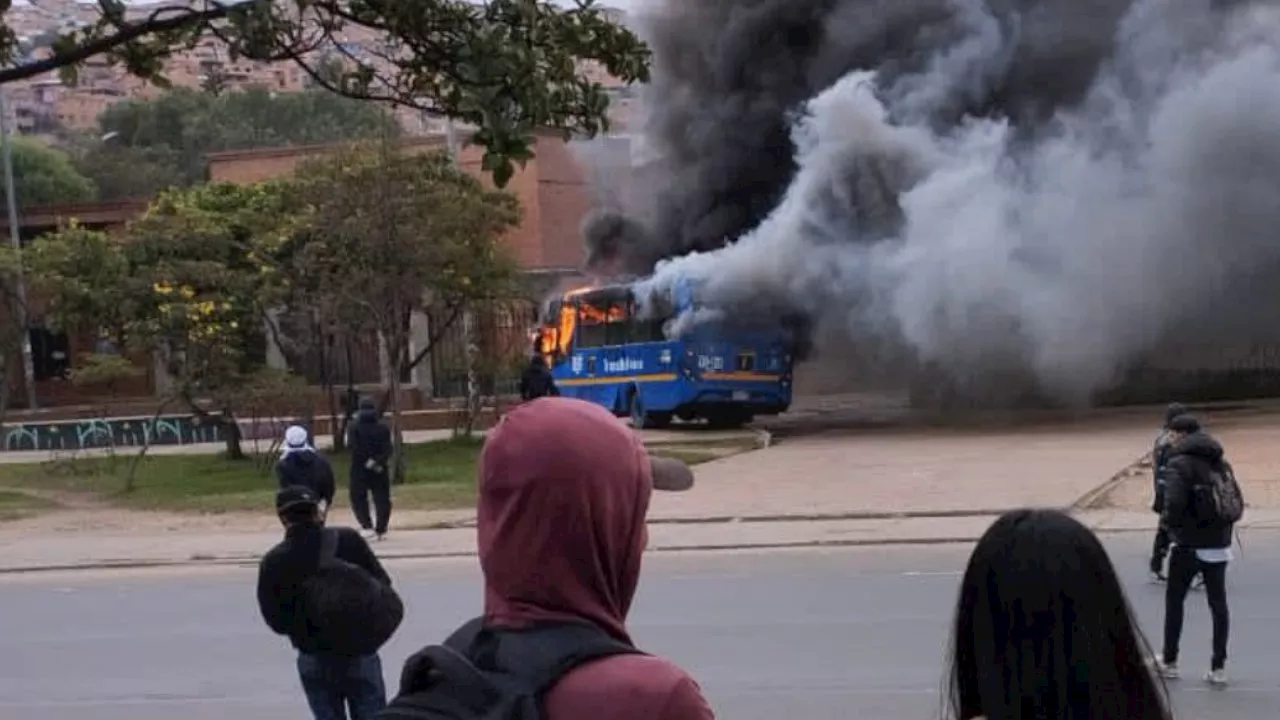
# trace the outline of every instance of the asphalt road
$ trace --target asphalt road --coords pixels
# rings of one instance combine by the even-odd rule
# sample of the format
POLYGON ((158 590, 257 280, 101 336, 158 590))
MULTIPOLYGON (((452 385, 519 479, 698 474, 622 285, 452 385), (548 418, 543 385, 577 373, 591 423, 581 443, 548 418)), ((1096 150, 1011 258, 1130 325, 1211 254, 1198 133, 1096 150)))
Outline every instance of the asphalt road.
MULTIPOLYGON (((650 556, 631 627, 642 646, 676 659, 700 679, 720 717, 744 720, 873 718, 877 720, 923 720, 936 717, 948 621, 967 547, 938 546, 726 554, 671 554, 650 556)), ((16 577, 0 581, 0 716, 28 720, 226 720, 271 720, 306 717, 289 647, 262 627, 253 599, 251 569, 16 577)), ((1244 554, 1231 571, 1233 688, 1213 692, 1197 682, 1208 656, 1208 614, 1199 595, 1192 597, 1184 643, 1184 667, 1191 678, 1172 688, 1179 717, 1271 720, 1280 714, 1280 533, 1254 530, 1245 538, 1244 554)), ((439 639, 479 607, 479 579, 469 560, 392 566, 409 603, 407 625, 384 654, 388 679, 394 683, 400 661, 419 645, 439 639)), ((1158 634, 1160 589, 1144 582, 1146 538, 1129 535, 1107 540, 1149 634, 1158 634)))

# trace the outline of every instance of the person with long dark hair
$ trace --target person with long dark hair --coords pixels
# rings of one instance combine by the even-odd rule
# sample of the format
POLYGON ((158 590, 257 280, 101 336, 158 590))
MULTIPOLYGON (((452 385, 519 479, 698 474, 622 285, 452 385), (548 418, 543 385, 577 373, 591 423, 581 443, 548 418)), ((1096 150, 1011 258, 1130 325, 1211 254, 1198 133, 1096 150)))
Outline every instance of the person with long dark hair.
POLYGON ((976 545, 962 579, 954 622, 945 717, 960 720, 1171 720, 1165 689, 1149 665, 1150 648, 1138 628, 1111 561, 1098 539, 1089 529, 1063 513, 1051 510, 1020 510, 1005 514, 990 527, 976 545))

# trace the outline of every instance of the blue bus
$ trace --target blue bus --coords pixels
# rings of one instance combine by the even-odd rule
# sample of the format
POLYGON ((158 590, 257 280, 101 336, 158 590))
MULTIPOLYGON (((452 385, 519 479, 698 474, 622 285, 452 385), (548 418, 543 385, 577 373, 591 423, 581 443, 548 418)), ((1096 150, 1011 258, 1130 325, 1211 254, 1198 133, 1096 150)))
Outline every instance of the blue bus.
POLYGON ((663 428, 675 418, 685 421, 704 420, 715 428, 740 427, 759 415, 772 415, 787 411, 792 399, 793 343, 787 332, 777 327, 753 327, 751 323, 720 321, 700 323, 681 337, 668 338, 664 329, 669 320, 696 306, 691 288, 680 287, 671 299, 640 313, 632 285, 613 285, 572 291, 550 302, 535 339, 537 351, 545 357, 561 395, 598 403, 621 417, 629 416, 636 428, 663 428))

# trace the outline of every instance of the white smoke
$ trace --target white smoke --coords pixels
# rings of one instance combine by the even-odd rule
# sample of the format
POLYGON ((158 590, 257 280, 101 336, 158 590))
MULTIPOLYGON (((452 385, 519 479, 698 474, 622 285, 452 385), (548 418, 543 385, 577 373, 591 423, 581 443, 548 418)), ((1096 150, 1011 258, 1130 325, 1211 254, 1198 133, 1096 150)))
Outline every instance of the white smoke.
MULTIPOLYGON (((1004 71, 1019 29, 986 14, 983 3, 959 1, 967 30, 916 73, 879 84, 875 67, 851 73, 813 99, 792 133, 799 170, 781 203, 762 223, 729 247, 661 262, 648 286, 664 293, 682 281, 695 281, 703 308, 739 306, 755 297, 778 298, 828 321, 835 316, 853 335, 874 334, 904 341, 920 359, 962 368, 990 368, 992 358, 1014 358, 1047 389, 1063 399, 1085 399, 1187 316, 1249 274, 1280 265, 1280 10, 1272 4, 1149 0, 1137 3, 1120 27, 1117 51, 1084 100, 1032 135, 1020 134, 1002 121, 972 118, 941 131, 927 123, 939 106, 982 93, 984 79, 1004 71)), ((698 318, 682 318, 677 328, 697 323, 698 318)))

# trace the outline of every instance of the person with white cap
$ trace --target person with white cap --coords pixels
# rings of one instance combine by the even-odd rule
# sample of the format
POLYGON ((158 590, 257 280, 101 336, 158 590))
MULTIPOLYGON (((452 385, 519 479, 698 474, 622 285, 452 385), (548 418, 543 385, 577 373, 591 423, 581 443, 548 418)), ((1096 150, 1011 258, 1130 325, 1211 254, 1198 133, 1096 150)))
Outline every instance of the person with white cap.
POLYGON ((280 489, 288 487, 307 487, 320 499, 322 513, 326 511, 332 504, 335 491, 335 479, 331 464, 324 456, 317 452, 310 442, 307 430, 300 425, 292 425, 286 429, 281 455, 277 467, 280 489))

